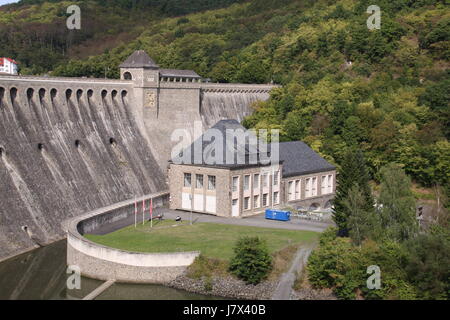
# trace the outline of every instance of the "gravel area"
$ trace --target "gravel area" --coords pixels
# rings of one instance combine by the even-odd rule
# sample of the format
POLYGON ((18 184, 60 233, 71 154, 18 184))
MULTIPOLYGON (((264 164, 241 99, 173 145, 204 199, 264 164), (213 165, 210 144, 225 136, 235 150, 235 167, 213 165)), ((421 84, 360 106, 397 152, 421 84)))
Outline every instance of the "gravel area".
POLYGON ((265 281, 255 286, 253 285, 247 285, 242 281, 232 277, 214 277, 210 280, 206 278, 200 279, 191 279, 184 274, 168 284, 170 287, 204 295, 209 295, 218 296, 231 299, 250 300, 269 300, 274 292, 277 285, 277 281, 265 281))
POLYGON ((338 300, 337 298, 330 289, 317 290, 309 288, 305 288, 307 289, 301 289, 297 291, 292 291, 290 299, 293 300, 338 300))

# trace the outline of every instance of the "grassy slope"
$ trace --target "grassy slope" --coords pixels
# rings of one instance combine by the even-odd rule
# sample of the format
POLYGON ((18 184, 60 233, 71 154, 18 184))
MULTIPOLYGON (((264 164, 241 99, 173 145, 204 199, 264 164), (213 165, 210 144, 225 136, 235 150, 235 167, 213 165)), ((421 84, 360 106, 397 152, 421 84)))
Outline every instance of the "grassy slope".
POLYGON ((140 252, 170 252, 193 251, 201 251, 206 257, 229 260, 232 257, 234 244, 240 236, 258 236, 266 240, 269 250, 273 253, 290 245, 314 242, 318 237, 318 233, 305 231, 296 231, 250 227, 205 223, 196 224, 192 226, 186 225, 171 227, 177 223, 167 221, 162 224, 158 225, 151 231, 149 224, 141 225, 136 229, 132 226, 123 229, 107 235, 102 236, 92 235, 86 235, 86 238, 103 245, 129 251, 140 252))

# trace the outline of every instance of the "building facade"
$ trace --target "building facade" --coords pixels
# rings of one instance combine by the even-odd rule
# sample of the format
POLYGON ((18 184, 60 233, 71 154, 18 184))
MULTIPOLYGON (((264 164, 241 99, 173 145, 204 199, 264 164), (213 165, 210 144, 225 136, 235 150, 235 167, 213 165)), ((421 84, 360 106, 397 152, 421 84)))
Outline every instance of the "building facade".
POLYGON ((12 59, 4 57, 0 58, 0 73, 12 75, 17 75, 18 73, 18 67, 17 62, 12 59))
MULTIPOLYGON (((305 144, 301 142, 279 143, 279 161, 266 165, 260 163, 254 164, 212 164, 204 159, 202 163, 182 163, 171 161, 168 174, 171 197, 170 202, 171 209, 197 212, 225 217, 240 218, 259 214, 270 208, 281 209, 287 208, 312 210, 330 207, 335 194, 335 186, 336 172, 335 167, 326 161, 305 144)), ((230 128, 235 130, 239 127, 244 130, 236 120, 223 120, 210 129, 224 132, 230 128)), ((203 151, 208 147, 203 143, 203 151)), ((224 149, 233 149, 226 145, 224 149)), ((194 143, 190 148, 194 150, 194 143)), ((209 136, 208 131, 204 134, 209 136)))

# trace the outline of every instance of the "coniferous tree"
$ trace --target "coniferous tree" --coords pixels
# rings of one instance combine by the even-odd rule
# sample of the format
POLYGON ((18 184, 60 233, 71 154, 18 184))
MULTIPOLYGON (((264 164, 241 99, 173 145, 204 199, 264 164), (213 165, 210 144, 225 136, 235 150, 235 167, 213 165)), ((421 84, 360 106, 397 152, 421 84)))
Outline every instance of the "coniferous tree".
POLYGON ((339 236, 348 236, 349 234, 348 218, 350 214, 349 210, 346 204, 350 190, 354 185, 358 186, 364 200, 361 209, 367 212, 373 211, 374 201, 369 183, 370 179, 363 154, 360 150, 349 149, 345 154, 344 160, 342 164, 341 169, 337 178, 337 183, 336 196, 334 202, 333 218, 335 223, 337 224, 339 236))

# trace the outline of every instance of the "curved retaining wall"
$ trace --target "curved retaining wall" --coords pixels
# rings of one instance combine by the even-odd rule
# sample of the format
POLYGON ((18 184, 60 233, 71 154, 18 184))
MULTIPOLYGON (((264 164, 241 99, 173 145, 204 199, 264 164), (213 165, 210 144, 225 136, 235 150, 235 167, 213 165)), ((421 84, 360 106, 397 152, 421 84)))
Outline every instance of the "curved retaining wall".
MULTIPOLYGON (((74 265, 80 268, 82 275, 99 280, 115 280, 119 282, 138 283, 151 283, 164 284, 173 280, 184 272, 201 252, 157 253, 144 253, 130 252, 111 248, 94 243, 83 237, 83 234, 88 233, 102 226, 124 219, 134 214, 134 200, 130 200, 108 207, 93 211, 83 216, 69 221, 67 233, 67 265, 74 265)), ((153 199, 155 208, 167 204, 170 195, 166 192, 141 197, 138 201, 153 199)))

